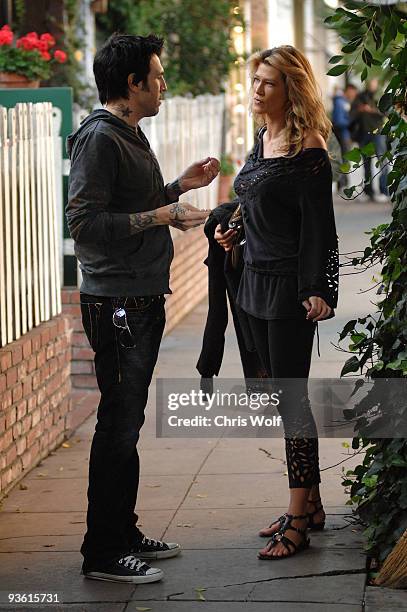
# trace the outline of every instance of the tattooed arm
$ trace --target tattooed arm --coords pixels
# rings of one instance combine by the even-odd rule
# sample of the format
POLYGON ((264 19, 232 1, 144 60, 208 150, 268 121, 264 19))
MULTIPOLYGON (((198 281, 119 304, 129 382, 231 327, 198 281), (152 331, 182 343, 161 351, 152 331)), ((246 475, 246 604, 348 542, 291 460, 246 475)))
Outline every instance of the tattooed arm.
POLYGON ((130 219, 130 230, 131 234, 135 234, 145 230, 155 225, 168 225, 184 231, 202 224, 206 219, 210 212, 206 210, 200 210, 189 204, 176 202, 172 204, 165 206, 155 210, 138 213, 133 213, 129 215, 130 219))

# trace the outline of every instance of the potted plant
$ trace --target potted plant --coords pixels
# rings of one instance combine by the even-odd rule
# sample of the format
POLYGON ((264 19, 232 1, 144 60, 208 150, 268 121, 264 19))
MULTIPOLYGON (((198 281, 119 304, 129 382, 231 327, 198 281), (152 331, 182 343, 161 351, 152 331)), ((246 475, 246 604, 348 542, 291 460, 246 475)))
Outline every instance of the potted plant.
POLYGON ((230 197, 232 189, 232 185, 233 177, 236 172, 234 164, 231 155, 227 154, 222 154, 220 161, 220 175, 219 188, 218 199, 219 203, 225 202, 231 199, 230 197))
POLYGON ((51 49, 56 46, 55 40, 51 34, 47 33, 39 35, 35 32, 31 32, 15 40, 14 34, 9 26, 5 25, 0 30, 0 87, 7 88, 17 88, 39 87, 39 81, 48 79, 51 75, 53 63, 65 63, 68 55, 60 49, 51 49))

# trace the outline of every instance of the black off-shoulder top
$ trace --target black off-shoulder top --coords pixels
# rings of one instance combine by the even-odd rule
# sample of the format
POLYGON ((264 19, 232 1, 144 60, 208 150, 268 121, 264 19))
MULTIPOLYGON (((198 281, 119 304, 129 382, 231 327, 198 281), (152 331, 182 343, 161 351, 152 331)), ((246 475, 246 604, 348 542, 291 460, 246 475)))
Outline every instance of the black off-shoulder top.
POLYGON ((337 305, 339 269, 337 237, 332 197, 332 172, 328 152, 321 148, 306 148, 293 157, 263 158, 262 142, 265 127, 259 132, 258 141, 233 185, 241 205, 246 241, 244 252, 244 268, 236 301, 245 312, 262 319, 304 318, 307 313, 301 302, 311 296, 321 296, 333 310, 337 305))

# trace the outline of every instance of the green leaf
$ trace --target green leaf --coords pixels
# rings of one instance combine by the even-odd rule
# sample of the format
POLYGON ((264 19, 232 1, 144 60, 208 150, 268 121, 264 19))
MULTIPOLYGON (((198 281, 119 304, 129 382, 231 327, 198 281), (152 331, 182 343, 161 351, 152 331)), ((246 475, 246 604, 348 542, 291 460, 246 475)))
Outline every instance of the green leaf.
POLYGON ((333 76, 337 76, 341 75, 348 70, 349 66, 350 65, 344 64, 340 64, 336 66, 335 66, 328 71, 326 75, 333 76))
POLYGON ((340 334, 339 339, 339 340, 343 340, 349 333, 350 332, 354 329, 357 322, 357 320, 349 320, 351 321, 347 322, 340 334))
POLYGON ((361 75, 361 80, 362 82, 366 80, 368 75, 368 71, 367 67, 365 67, 362 72, 361 75))
POLYGON ((373 142, 369 142, 368 144, 361 148, 361 152, 366 156, 372 156, 376 154, 376 151, 375 146, 373 142))
POLYGON ((340 375, 343 376, 349 373, 353 372, 357 372, 359 369, 359 359, 355 356, 353 356, 346 361, 343 367, 340 375))
POLYGON ((362 154, 360 149, 359 148, 355 148, 349 151, 348 151, 344 154, 344 158, 347 160, 357 163, 361 161, 362 159, 362 154))
POLYGON ((353 196, 355 189, 356 191, 356 186, 352 186, 352 187, 344 189, 344 193, 347 198, 351 198, 353 196))
POLYGON ((343 55, 336 55, 332 57, 331 57, 328 63, 331 64, 336 64, 343 59, 343 55))
POLYGON ((345 162, 341 164, 339 170, 340 168, 340 172, 344 173, 348 173, 350 171, 350 167, 351 167, 349 162, 345 162))

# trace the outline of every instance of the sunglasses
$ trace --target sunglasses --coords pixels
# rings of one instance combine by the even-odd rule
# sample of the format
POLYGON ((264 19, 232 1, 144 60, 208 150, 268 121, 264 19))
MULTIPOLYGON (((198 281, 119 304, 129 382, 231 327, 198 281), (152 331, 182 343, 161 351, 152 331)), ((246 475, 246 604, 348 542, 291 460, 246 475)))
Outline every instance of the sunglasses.
POLYGON ((121 307, 114 309, 112 320, 115 327, 121 330, 119 337, 119 341, 122 347, 127 348, 135 348, 136 345, 135 340, 129 327, 127 320, 127 315, 125 309, 121 307), (127 334, 127 340, 126 338, 125 331, 127 334))

